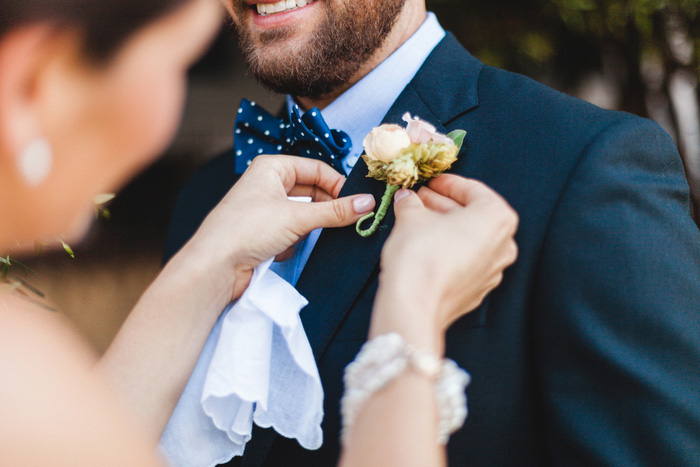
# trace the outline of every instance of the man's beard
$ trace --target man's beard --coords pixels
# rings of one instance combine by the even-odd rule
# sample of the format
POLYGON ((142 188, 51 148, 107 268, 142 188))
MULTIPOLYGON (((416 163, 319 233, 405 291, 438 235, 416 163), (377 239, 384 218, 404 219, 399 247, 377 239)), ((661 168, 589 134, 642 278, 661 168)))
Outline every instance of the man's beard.
MULTIPOLYGON (((300 97, 320 98, 345 85, 382 45, 396 22, 406 0, 359 1, 355 0, 340 2, 333 0, 320 0, 326 3, 327 15, 308 42, 295 50, 290 50, 285 59, 266 55, 264 46, 273 45, 290 37, 295 33, 292 27, 265 32, 258 38, 263 47, 257 45, 249 30, 245 26, 236 28, 243 59, 253 77, 273 91, 300 97)), ((234 0, 234 8, 238 10, 240 19, 248 6, 234 0)))

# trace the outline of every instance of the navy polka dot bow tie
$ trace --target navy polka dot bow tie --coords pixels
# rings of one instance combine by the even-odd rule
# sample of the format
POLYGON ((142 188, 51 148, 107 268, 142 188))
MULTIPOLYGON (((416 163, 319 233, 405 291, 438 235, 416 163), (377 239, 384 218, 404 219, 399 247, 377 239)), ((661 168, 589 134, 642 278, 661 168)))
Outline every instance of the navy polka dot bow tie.
POLYGON ((329 164, 345 176, 342 164, 342 158, 349 154, 352 147, 351 139, 345 132, 329 128, 323 119, 319 109, 313 108, 301 116, 299 106, 294 106, 287 122, 273 116, 252 101, 242 100, 235 123, 234 136, 235 169, 237 174, 242 174, 255 156, 262 154, 288 154, 318 159, 329 164))

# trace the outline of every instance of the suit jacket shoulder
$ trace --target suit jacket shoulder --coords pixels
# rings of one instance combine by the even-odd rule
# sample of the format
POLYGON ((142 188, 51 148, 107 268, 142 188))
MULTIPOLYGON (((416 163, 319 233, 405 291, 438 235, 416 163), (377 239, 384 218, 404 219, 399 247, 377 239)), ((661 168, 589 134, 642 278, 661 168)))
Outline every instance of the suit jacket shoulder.
POLYGON ((163 257, 165 263, 190 239, 209 212, 214 208, 230 189, 238 178, 235 174, 235 161, 233 151, 229 150, 214 157, 197 170, 187 181, 179 194, 175 204, 166 240, 163 257))

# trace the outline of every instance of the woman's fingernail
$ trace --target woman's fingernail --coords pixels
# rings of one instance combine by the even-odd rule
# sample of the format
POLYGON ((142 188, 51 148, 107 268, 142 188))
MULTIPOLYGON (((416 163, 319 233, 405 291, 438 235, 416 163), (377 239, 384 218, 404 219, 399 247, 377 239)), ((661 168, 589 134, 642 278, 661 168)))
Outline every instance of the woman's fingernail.
POLYGON ((353 207, 356 213, 361 214, 359 213, 364 213, 370 211, 374 206, 375 201, 373 196, 368 194, 367 194, 356 197, 353 201, 353 207))
POLYGON ((402 199, 408 196, 409 196, 410 192, 408 189, 400 189, 395 193, 394 198, 395 203, 397 203, 402 199))

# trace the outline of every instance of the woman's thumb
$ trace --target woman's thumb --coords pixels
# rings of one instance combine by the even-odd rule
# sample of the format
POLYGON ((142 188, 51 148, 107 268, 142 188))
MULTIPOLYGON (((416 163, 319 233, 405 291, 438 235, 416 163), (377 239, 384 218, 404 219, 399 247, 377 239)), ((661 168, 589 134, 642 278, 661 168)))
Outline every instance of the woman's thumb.
POLYGON ((423 203, 416 193, 409 189, 399 189, 394 196, 394 211, 397 218, 401 216, 406 212, 418 208, 422 208, 424 207, 423 203))
POLYGON ((373 196, 369 194, 360 194, 362 195, 349 196, 328 201, 318 202, 313 202, 307 205, 309 215, 307 218, 309 231, 318 228, 327 228, 347 226, 358 221, 361 217, 370 212, 375 206, 375 200, 373 196))

